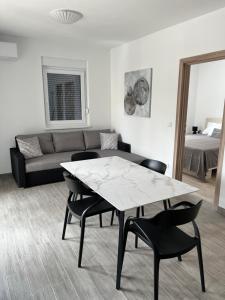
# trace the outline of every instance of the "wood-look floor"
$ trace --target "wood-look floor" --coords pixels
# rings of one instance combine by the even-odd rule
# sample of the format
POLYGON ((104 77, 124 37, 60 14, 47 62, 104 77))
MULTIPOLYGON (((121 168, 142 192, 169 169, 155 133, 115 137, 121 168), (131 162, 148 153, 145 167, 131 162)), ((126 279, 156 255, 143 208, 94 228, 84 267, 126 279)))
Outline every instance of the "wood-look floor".
POLYGON ((203 198, 207 201, 213 204, 215 195, 216 177, 216 175, 215 174, 211 174, 211 172, 208 172, 206 178, 205 182, 204 182, 197 178, 193 176, 186 174, 183 173, 182 177, 182 181, 189 184, 194 186, 198 188, 200 190, 194 194, 198 196, 203 198))
MULTIPOLYGON (((124 263, 122 282, 122 287, 120 291, 115 290, 115 282, 118 232, 117 219, 114 226, 109 227, 110 215, 103 216, 104 228, 99 228, 98 217, 90 218, 87 224, 83 257, 83 268, 78 269, 77 264, 80 228, 77 221, 68 226, 67 240, 62 241, 61 236, 67 192, 64 182, 25 189, 18 189, 11 176, 0 176, 0 299, 15 299, 19 300, 32 299, 85 299, 129 300, 140 299, 153 299, 153 259, 151 250, 140 243, 140 249, 134 249, 134 239, 132 235, 128 239, 128 245, 124 263)), ((202 235, 203 251, 207 292, 203 294, 200 287, 200 280, 196 254, 195 250, 183 256, 183 261, 179 262, 175 259, 162 261, 160 267, 160 286, 159 299, 225 299, 225 218, 213 210, 209 203, 205 202, 197 221, 202 235)), ((146 213, 151 216, 163 208, 160 202, 159 204, 146 207, 146 213)), ((191 226, 186 226, 186 230, 191 232, 191 226)), ((133 211, 127 213, 132 216, 133 211)))

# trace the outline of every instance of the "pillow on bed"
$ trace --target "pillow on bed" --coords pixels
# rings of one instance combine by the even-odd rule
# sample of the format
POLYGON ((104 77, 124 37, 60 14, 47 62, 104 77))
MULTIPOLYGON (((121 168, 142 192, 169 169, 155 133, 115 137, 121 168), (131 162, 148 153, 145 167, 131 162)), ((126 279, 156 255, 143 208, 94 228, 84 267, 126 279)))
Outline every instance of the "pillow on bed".
POLYGON ((222 125, 223 124, 219 123, 208 122, 207 124, 207 128, 201 133, 209 136, 210 136, 212 135, 214 128, 219 129, 221 129, 222 125))
POLYGON ((211 137, 217 138, 221 138, 221 129, 214 128, 213 132, 212 133, 211 137))
POLYGON ((205 128, 202 132, 203 135, 208 135, 210 128, 211 127, 206 127, 208 128, 205 128))
POLYGON ((212 134, 215 128, 216 129, 220 129, 221 131, 222 125, 223 124, 215 123, 216 124, 212 126, 209 131, 208 136, 212 136, 212 134))

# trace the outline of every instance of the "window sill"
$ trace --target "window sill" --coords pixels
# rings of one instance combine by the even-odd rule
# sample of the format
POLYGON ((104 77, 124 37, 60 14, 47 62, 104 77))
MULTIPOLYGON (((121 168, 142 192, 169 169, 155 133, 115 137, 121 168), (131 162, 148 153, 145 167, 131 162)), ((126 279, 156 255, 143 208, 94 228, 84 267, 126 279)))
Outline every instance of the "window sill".
POLYGON ((46 125, 46 131, 61 130, 74 130, 85 129, 92 128, 92 126, 88 125, 74 126, 70 125, 72 126, 69 125, 67 126, 55 126, 47 127, 46 125))

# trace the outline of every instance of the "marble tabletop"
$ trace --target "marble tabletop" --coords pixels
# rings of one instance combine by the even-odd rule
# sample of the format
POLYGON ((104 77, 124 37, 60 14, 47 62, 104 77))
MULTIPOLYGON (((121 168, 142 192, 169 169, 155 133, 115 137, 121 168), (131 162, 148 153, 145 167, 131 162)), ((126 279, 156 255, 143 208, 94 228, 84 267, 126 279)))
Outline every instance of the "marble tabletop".
POLYGON ((197 188, 171 178, 165 175, 160 174, 134 163, 116 156, 87 160, 61 163, 61 166, 70 173, 78 178, 106 200, 119 210, 122 211, 163 200, 174 197, 198 191, 197 188))

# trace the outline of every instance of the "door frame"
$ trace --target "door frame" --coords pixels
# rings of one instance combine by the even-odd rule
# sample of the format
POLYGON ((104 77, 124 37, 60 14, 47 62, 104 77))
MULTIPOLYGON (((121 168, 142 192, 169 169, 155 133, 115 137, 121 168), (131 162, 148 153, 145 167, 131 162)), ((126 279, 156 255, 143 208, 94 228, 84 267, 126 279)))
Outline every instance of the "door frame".
MULTIPOLYGON (((176 123, 174 150, 173 163, 173 177, 178 180, 182 181, 183 161, 184 149, 186 128, 186 124, 188 103, 188 98, 190 78, 190 71, 192 65, 221 60, 225 59, 225 50, 213 52, 186 58, 180 60, 179 72, 178 91, 177 100, 176 123)), ((219 199, 221 183, 222 169, 224 153, 225 145, 225 104, 224 107, 222 125, 222 129, 220 145, 218 159, 218 164, 215 189, 214 206, 217 207, 219 202, 219 199)))

